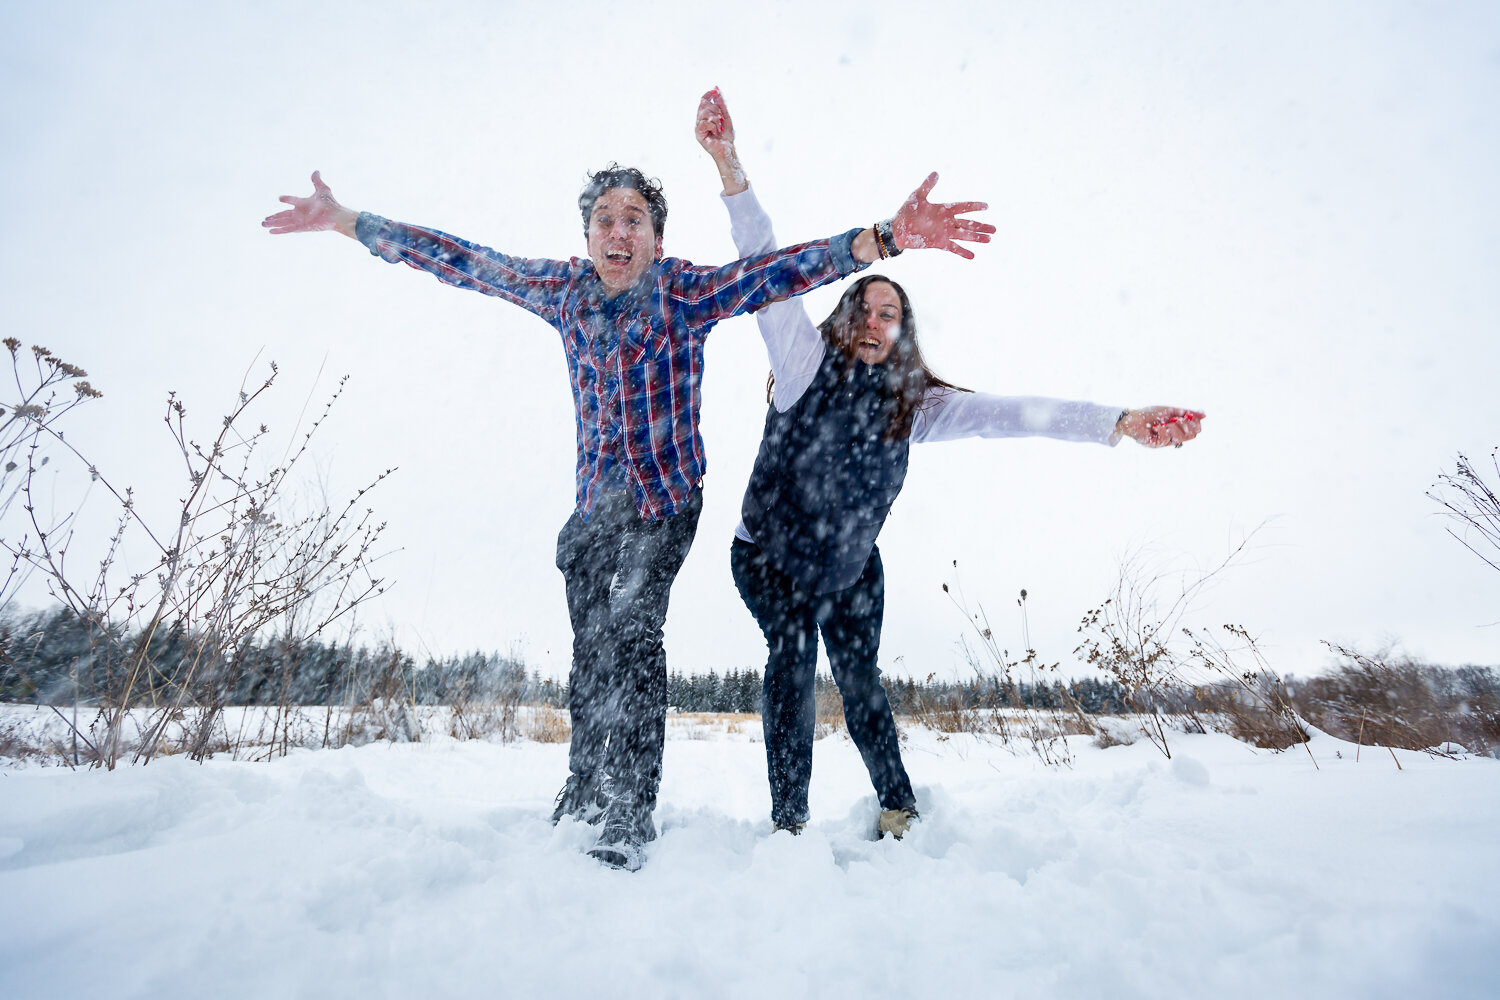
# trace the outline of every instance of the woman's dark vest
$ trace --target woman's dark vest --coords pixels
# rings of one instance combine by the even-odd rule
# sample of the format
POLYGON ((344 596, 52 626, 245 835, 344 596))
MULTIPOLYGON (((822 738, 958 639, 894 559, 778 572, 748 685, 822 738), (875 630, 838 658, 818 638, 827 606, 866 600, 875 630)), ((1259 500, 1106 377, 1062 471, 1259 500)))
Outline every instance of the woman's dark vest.
POLYGON ((895 400, 885 387, 887 367, 856 362, 851 370, 842 353, 829 350, 809 387, 792 407, 782 414, 770 406, 760 448, 742 505, 743 523, 772 564, 814 595, 845 589, 858 580, 891 506, 902 488, 908 465, 909 439, 884 440, 895 400))

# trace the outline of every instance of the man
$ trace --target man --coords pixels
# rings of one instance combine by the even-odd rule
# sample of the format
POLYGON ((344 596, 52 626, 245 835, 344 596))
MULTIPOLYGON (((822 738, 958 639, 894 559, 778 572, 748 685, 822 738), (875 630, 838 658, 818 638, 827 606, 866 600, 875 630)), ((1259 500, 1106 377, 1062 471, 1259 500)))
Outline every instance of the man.
POLYGON ((604 822, 592 855, 606 864, 636 871, 656 833, 652 819, 660 778, 665 726, 666 667, 661 634, 671 586, 695 535, 706 463, 699 425, 703 343, 717 321, 791 297, 856 272, 897 246, 942 248, 972 258, 956 241, 987 242, 995 227, 958 216, 987 207, 981 203, 932 204, 925 197, 937 177, 933 174, 888 222, 710 269, 661 255, 667 206, 659 184, 635 169, 612 165, 591 176, 579 199, 589 258, 564 261, 512 257, 430 229, 407 225, 343 207, 315 171, 311 198, 281 197, 291 208, 263 220, 273 234, 333 230, 363 243, 372 254, 429 272, 443 282, 502 298, 537 314, 560 332, 570 373, 577 428, 576 508, 558 536, 557 565, 564 575, 574 640, 569 709, 573 730, 568 775, 553 816, 604 822))

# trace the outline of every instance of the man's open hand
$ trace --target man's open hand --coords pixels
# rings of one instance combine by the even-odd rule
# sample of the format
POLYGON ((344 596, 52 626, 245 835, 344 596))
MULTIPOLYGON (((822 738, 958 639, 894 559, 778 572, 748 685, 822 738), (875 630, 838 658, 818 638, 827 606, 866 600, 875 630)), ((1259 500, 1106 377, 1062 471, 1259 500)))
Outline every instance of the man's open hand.
POLYGON ((906 200, 892 221, 893 234, 898 247, 902 249, 933 248, 946 250, 968 259, 973 259, 973 252, 954 241, 987 243, 997 229, 991 224, 958 217, 963 214, 987 209, 987 204, 982 202, 932 203, 926 198, 937 182, 938 174, 933 172, 906 200))
POLYGON ((274 234, 333 230, 354 238, 358 212, 344 207, 335 200, 330 189, 322 180, 318 171, 314 171, 311 176, 314 190, 310 197, 281 196, 279 200, 293 207, 267 217, 261 224, 274 234))

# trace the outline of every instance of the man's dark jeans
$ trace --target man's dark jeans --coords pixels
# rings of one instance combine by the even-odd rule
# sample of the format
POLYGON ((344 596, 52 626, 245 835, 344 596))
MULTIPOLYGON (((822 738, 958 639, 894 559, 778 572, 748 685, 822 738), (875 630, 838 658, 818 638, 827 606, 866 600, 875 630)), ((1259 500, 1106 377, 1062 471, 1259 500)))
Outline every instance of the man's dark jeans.
POLYGON ((661 636, 671 587, 693 541, 702 504, 701 490, 694 493, 687 507, 676 515, 656 521, 643 521, 627 491, 602 493, 586 522, 576 510, 558 535, 556 563, 564 576, 574 638, 569 701, 572 730, 569 764, 573 773, 596 780, 601 772, 610 779, 612 794, 633 797, 650 813, 659 787, 664 739, 667 671, 661 636))
POLYGON ((878 549, 873 550, 858 581, 847 589, 815 597, 769 563, 759 546, 736 539, 731 548, 731 568, 738 590, 764 634, 770 652, 763 683, 763 721, 774 822, 785 826, 807 822, 815 720, 814 682, 818 630, 822 632, 833 675, 841 693, 848 732, 863 758, 883 810, 915 806, 915 798, 900 756, 898 735, 877 664, 883 609, 883 569, 878 549))

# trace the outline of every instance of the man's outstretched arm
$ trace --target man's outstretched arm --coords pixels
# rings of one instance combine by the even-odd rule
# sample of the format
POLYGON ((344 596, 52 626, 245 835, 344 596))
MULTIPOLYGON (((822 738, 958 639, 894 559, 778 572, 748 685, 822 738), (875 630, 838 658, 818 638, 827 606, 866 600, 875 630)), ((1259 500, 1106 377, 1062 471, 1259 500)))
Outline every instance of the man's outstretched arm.
POLYGON ((907 199, 889 222, 891 232, 887 235, 882 224, 863 230, 853 242, 854 257, 864 263, 891 256, 907 249, 942 249, 967 259, 973 259, 974 253, 958 241, 987 243, 996 230, 993 225, 960 216, 987 209, 985 202, 933 203, 926 199, 937 182, 939 174, 932 172, 907 199), (886 242, 894 236, 894 251, 886 242))
MULTIPOLYGON (((879 225, 863 229, 853 241, 852 252, 856 260, 864 264, 895 255, 903 250, 928 248, 943 249, 971 260, 974 253, 959 242, 987 243, 996 230, 993 225, 961 216, 988 209, 984 202, 932 203, 927 198, 939 177, 934 171, 905 201, 891 221, 889 234, 879 225)), ((700 99, 695 128, 697 140, 713 159, 721 178, 724 195, 729 196, 746 191, 749 185, 736 151, 733 124, 721 92, 715 87, 700 99)))
POLYGON ((283 196, 278 200, 293 207, 265 218, 261 224, 273 234, 334 230, 363 244, 374 254, 391 263, 403 263, 430 274, 446 284, 501 298, 534 312, 551 324, 557 317, 556 305, 570 270, 569 262, 514 257, 432 229, 400 223, 345 207, 338 202, 317 171, 312 172, 313 194, 309 197, 283 196))
MULTIPOLYGON (((879 259, 895 256, 905 249, 938 248, 972 259, 973 253, 959 242, 988 242, 996 227, 962 216, 986 208, 983 202, 933 203, 927 197, 938 179, 933 173, 909 196, 892 219, 825 240, 756 256, 719 268, 689 268, 687 285, 679 290, 697 322, 713 322, 792 297, 859 270, 879 259)), ((749 186, 734 150, 733 126, 718 88, 703 96, 695 123, 695 136, 714 159, 728 196, 744 192, 749 186)))

